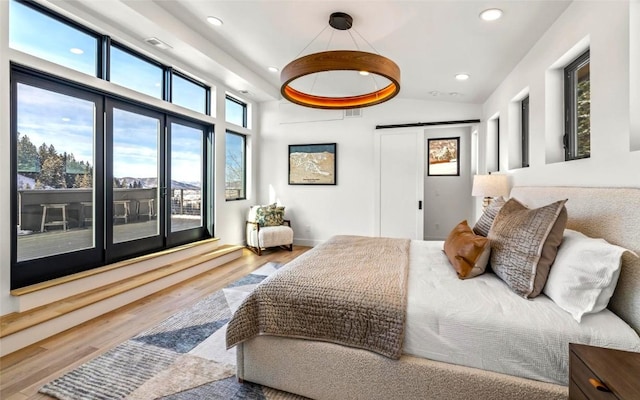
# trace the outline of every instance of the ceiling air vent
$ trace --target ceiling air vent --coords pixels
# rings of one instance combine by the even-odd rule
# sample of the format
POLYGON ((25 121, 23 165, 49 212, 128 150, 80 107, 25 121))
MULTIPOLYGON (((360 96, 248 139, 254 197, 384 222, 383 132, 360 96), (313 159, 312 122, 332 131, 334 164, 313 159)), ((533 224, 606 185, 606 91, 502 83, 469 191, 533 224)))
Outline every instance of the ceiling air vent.
POLYGON ((146 42, 156 47, 163 49, 168 49, 172 48, 171 46, 166 43, 155 37, 153 37, 145 39, 146 42))
POLYGON ((344 114, 345 118, 358 118, 362 116, 362 109, 360 108, 354 108, 352 109, 348 109, 344 110, 344 114))

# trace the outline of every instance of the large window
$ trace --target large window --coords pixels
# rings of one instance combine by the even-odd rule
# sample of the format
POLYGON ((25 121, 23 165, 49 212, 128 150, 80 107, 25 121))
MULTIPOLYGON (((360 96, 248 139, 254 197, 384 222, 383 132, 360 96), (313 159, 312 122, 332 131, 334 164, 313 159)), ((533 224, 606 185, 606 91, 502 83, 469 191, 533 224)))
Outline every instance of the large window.
POLYGON ((247 104, 231 96, 227 95, 225 104, 226 106, 226 116, 225 120, 230 123, 247 128, 247 104))
POLYGON ((212 130, 209 126, 136 103, 115 99, 76 85, 71 87, 61 80, 40 77, 30 71, 15 67, 11 71, 12 91, 12 169, 13 183, 12 224, 18 228, 12 231, 12 259, 11 288, 17 288, 92 268, 116 261, 211 236, 212 227, 203 211, 211 173, 206 169, 212 130))
POLYGON ((246 136, 227 131, 226 136, 225 191, 225 196, 226 200, 240 200, 246 198, 246 136))
POLYGON ((589 50, 584 53, 565 68, 564 75, 565 119, 565 132, 564 136, 565 160, 570 160, 590 157, 590 65, 589 50))
POLYGON ((529 167, 529 95, 521 101, 521 167, 529 167))
POLYGON ((10 8, 9 44, 11 48, 21 51, 90 75, 97 76, 98 72, 98 39, 96 34, 71 24, 63 18, 40 10, 33 5, 29 6, 16 0, 11 0, 10 8))
MULTIPOLYGON (((213 126, 121 96, 112 96, 99 89, 38 72, 27 66, 11 65, 11 223, 14 228, 11 232, 11 289, 21 287, 79 272, 117 261, 209 237, 213 234, 211 187, 213 183, 212 161, 213 126)), ((112 44, 109 37, 95 33, 31 1, 11 0, 9 22, 11 48, 84 72, 157 98, 176 103, 202 113, 207 113, 210 100, 210 88, 178 73, 166 66, 118 44, 112 44)))

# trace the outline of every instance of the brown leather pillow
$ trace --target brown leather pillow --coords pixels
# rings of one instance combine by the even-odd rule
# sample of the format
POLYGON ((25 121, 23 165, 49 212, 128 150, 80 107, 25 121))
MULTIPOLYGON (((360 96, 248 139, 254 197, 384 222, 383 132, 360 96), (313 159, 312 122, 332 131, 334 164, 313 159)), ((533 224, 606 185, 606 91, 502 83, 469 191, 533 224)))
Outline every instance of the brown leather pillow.
POLYGON ((444 252, 457 273, 460 279, 468 279, 482 274, 486 268, 490 253, 490 241, 485 237, 475 235, 465 219, 453 229, 444 243, 444 252))

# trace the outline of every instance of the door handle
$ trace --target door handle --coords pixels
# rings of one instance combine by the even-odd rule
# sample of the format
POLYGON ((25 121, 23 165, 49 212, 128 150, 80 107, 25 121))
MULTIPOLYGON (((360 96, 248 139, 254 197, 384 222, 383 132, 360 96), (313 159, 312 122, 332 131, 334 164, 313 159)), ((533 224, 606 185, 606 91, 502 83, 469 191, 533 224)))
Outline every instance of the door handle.
POLYGON ((418 209, 421 210, 422 210, 422 201, 418 201, 418 209))

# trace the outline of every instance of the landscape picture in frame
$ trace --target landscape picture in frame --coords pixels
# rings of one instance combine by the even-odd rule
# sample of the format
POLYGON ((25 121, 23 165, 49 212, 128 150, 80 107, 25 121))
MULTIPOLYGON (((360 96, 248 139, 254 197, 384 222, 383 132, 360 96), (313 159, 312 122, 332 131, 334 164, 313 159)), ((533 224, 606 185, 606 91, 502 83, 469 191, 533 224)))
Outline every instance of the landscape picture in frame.
POLYGON ((311 144, 289 145, 289 185, 336 185, 336 143, 327 143, 325 144, 311 144))
POLYGON ((460 140, 459 136, 454 138, 444 138, 428 139, 428 176, 460 176, 459 152, 460 140))

